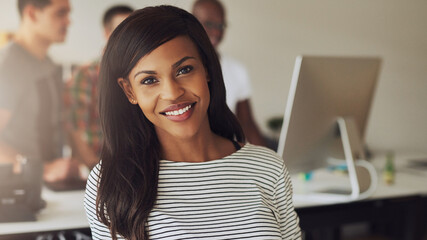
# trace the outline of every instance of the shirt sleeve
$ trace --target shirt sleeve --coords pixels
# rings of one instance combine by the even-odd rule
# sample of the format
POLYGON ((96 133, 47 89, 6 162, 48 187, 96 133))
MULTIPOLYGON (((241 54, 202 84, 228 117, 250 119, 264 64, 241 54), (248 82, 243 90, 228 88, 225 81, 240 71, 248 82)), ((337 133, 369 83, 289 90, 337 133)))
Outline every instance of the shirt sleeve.
POLYGON ((242 101, 250 99, 252 91, 251 87, 251 83, 249 77, 248 71, 247 70, 243 65, 239 64, 236 70, 239 77, 237 79, 239 82, 239 92, 238 101, 242 101))
MULTIPOLYGON (((84 205, 87 217, 91 231, 92 235, 92 239, 96 240, 107 239, 112 239, 111 234, 109 228, 103 223, 98 219, 96 212, 96 202, 98 186, 98 182, 100 173, 100 164, 97 164, 92 170, 88 178, 86 188, 84 201, 84 205)), ((118 239, 124 239, 120 236, 117 236, 118 239)))
POLYGON ((297 215, 293 205, 292 194, 292 185, 290 176, 285 166, 283 168, 275 188, 275 199, 276 207, 279 213, 280 221, 280 228, 282 235, 282 239, 301 239, 301 230, 299 226, 299 219, 297 215))

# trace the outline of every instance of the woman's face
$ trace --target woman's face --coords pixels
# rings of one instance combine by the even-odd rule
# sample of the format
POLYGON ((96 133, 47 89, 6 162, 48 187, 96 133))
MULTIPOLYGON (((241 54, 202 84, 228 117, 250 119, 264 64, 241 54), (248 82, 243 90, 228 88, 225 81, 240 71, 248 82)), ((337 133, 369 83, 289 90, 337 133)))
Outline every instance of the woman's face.
POLYGON ((141 109, 148 120, 154 124, 157 133, 160 139, 167 137, 190 138, 195 136, 202 131, 209 129, 209 123, 207 114, 210 98, 208 84, 209 78, 195 45, 187 36, 179 36, 163 44, 139 60, 128 76, 128 81, 122 78, 118 80, 129 100, 133 104, 138 104, 141 109))

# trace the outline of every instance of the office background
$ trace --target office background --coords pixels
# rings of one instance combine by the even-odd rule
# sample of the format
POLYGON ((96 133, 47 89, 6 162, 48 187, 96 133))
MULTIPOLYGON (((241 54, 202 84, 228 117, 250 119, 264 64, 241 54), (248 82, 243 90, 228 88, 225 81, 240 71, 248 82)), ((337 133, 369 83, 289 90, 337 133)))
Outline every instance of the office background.
MULTIPOLYGON (((253 90, 252 104, 254 117, 265 134, 270 134, 265 122, 272 117, 281 117, 284 112, 295 59, 298 54, 319 55, 336 55, 379 56, 383 58, 383 64, 367 130, 367 142, 370 148, 377 151, 395 150, 401 152, 427 153, 427 13, 427 1, 423 0, 400 1, 396 0, 344 0, 299 1, 295 0, 222 0, 227 11, 228 25, 224 41, 220 47, 222 53, 235 57, 245 64, 250 74, 253 90)), ((193 0, 162 1, 150 0, 94 0, 88 1, 70 0, 72 7, 71 22, 66 43, 52 46, 50 53, 53 59, 66 65, 84 63, 97 57, 105 44, 101 29, 101 17, 106 8, 120 2, 138 8, 150 5, 171 4, 190 10, 193 0)), ((15 0, 0 1, 0 31, 12 31, 18 27, 19 20, 15 0)))

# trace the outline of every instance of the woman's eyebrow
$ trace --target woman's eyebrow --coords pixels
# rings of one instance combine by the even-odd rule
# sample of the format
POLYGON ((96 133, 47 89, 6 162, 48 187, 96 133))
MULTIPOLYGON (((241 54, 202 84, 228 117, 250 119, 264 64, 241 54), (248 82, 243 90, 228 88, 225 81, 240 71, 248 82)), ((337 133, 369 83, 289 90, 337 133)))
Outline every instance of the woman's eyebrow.
POLYGON ((152 75, 156 74, 156 72, 151 70, 144 70, 137 72, 134 76, 135 79, 137 75, 138 77, 138 75, 143 73, 148 74, 154 74, 152 75))
POLYGON ((184 62, 189 59, 195 59, 195 58, 190 56, 186 56, 184 57, 172 65, 172 68, 175 68, 179 66, 184 62))

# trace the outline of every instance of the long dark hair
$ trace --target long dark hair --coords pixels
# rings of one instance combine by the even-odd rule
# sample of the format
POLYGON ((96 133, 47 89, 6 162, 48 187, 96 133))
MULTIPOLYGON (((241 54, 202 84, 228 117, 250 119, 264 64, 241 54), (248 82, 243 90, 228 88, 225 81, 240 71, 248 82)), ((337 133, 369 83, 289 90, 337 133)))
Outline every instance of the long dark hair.
POLYGON ((145 228, 147 223, 148 216, 156 201, 158 181, 160 153, 161 147, 152 123, 145 117, 139 106, 130 104, 126 96, 118 84, 116 79, 127 78, 130 72, 140 59, 164 43, 178 36, 188 36, 196 46, 209 75, 210 104, 208 110, 208 114, 211 130, 216 134, 231 140, 245 141, 243 133, 237 120, 226 104, 225 89, 220 65, 217 55, 202 26, 195 17, 186 11, 172 6, 157 6, 144 8, 136 11, 121 23, 112 34, 109 40, 101 63, 100 82, 100 115, 103 134, 103 147, 101 153, 101 169, 97 201, 97 214, 100 220, 108 226, 114 239, 117 233, 128 239, 149 239, 145 228))

